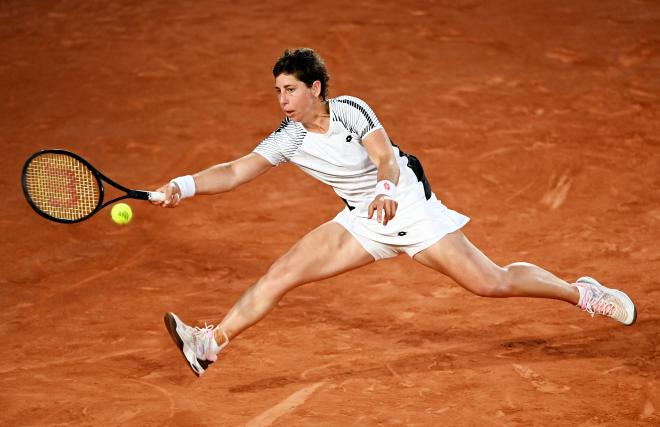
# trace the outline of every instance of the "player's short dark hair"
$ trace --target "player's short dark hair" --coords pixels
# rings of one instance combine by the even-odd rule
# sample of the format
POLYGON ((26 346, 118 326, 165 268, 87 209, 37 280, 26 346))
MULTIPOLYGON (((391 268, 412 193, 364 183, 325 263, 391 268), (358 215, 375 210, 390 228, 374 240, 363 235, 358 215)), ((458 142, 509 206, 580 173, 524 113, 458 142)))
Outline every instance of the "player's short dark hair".
POLYGON ((321 90, 320 95, 324 101, 327 97, 328 87, 328 83, 330 79, 328 72, 323 59, 312 48, 300 48, 296 49, 287 49, 276 62, 273 68, 273 74, 275 78, 282 74, 289 74, 294 76, 299 80, 306 84, 307 87, 311 87, 314 82, 318 80, 321 84, 321 90))

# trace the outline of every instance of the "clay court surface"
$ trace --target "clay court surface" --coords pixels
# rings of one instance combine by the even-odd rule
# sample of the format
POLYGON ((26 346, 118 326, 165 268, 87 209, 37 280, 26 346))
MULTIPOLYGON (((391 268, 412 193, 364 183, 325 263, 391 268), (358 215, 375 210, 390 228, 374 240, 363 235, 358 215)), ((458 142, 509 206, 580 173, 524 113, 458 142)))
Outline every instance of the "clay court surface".
POLYGON ((0 425, 255 426, 413 425, 417 426, 660 426, 660 249, 660 4, 656 1, 333 1, 139 2, 3 0, 0 4, 0 186, 3 196, 0 256, 0 425), (568 304, 544 300, 479 298, 404 256, 292 291, 268 318, 235 340, 208 372, 198 380, 188 369, 162 324, 163 312, 174 311, 191 324, 217 323, 233 302, 281 254, 310 229, 332 218, 343 205, 332 191, 288 164, 231 193, 188 201, 171 211, 133 200, 134 220, 124 228, 110 222, 109 209, 78 225, 59 225, 37 216, 23 199, 19 180, 23 161, 41 148, 67 148, 84 156, 110 177, 131 187, 154 189, 171 178, 246 154, 279 124, 282 116, 273 94, 272 64, 285 47, 312 46, 324 56, 332 75, 331 96, 350 94, 368 101, 397 145, 421 158, 438 198, 472 218, 464 233, 498 263, 529 260, 570 281, 586 273, 627 291, 638 305, 638 322, 631 328, 602 317, 594 319, 568 304))

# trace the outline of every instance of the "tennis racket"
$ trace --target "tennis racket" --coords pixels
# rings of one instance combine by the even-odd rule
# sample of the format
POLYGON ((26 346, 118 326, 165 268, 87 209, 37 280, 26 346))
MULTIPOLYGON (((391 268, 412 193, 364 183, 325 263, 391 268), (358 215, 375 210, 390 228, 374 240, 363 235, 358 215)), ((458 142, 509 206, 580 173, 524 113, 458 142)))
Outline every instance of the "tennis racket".
POLYGON ((62 223, 75 223, 88 219, 104 207, 120 200, 128 198, 144 200, 159 201, 164 201, 164 193, 135 190, 128 189, 108 178, 100 172, 87 161, 77 154, 62 149, 51 149, 40 151, 30 156, 23 167, 22 176, 22 185, 24 194, 31 207, 40 215, 47 219, 62 223), (104 182, 126 193, 104 203, 104 182))

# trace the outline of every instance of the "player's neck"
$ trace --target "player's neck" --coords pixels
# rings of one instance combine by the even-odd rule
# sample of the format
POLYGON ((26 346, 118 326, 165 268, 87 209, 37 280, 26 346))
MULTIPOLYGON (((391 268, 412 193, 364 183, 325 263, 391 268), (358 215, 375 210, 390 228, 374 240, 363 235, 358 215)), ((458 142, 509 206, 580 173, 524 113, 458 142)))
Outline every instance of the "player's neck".
POLYGON ((315 104, 307 118, 302 123, 305 128, 310 132, 317 133, 325 133, 329 130, 330 121, 329 106, 328 102, 324 100, 320 100, 319 103, 315 104))

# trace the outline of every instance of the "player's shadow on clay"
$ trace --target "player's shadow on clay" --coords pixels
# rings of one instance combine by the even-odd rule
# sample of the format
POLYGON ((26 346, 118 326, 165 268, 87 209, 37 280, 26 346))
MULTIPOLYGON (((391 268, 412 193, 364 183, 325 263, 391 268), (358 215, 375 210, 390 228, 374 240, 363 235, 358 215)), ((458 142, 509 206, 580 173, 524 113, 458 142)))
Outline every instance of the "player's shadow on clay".
MULTIPOLYGON (((234 393, 242 393, 283 387, 292 384, 305 384, 328 380, 335 382, 353 378, 401 377, 422 372, 472 370, 480 368, 519 363, 529 363, 554 360, 562 361, 590 359, 610 356, 616 358, 626 355, 628 360, 644 350, 639 347, 635 354, 631 354, 631 348, 635 348, 637 339, 624 328, 616 328, 606 325, 599 329, 586 331, 578 331, 561 335, 520 337, 513 339, 499 339, 466 343, 441 352, 433 351, 390 360, 378 360, 371 357, 327 365, 308 374, 270 377, 246 384, 231 387, 228 391, 234 393)), ((636 331, 645 334, 660 329, 660 319, 647 319, 638 321, 634 327, 636 331)))

